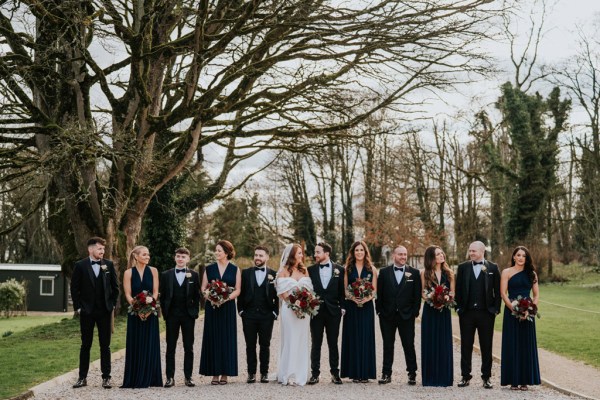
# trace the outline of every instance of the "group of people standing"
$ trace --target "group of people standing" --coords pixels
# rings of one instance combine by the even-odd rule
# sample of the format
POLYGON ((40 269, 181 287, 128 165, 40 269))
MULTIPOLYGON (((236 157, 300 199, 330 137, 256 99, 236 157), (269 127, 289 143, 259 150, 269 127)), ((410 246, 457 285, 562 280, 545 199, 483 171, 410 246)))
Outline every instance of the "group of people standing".
MULTIPOLYGON (((226 385, 229 377, 238 375, 237 344, 237 313, 241 317, 246 345, 247 383, 269 382, 270 343, 275 320, 280 319, 280 341, 276 381, 286 385, 317 384, 320 378, 322 344, 327 339, 331 382, 342 385, 342 377, 363 383, 376 378, 375 317, 377 313, 383 341, 383 357, 380 384, 391 383, 396 335, 398 331, 404 354, 409 385, 415 385, 418 367, 415 346, 415 323, 428 289, 443 284, 455 301, 460 323, 461 345, 461 378, 458 387, 468 387, 472 378, 471 363, 475 333, 478 334, 482 357, 481 376, 485 388, 491 388, 492 346, 494 322, 503 300, 505 305, 502 345, 501 385, 510 385, 512 389, 527 390, 528 385, 540 384, 534 321, 520 321, 512 315, 512 300, 518 296, 531 296, 536 305, 539 297, 537 278, 529 250, 519 245, 512 254, 511 266, 500 273, 496 264, 484 259, 485 247, 481 242, 471 243, 469 250, 469 260, 459 265, 456 275, 448 265, 443 250, 437 246, 429 246, 424 253, 424 268, 420 270, 407 264, 408 253, 405 247, 397 246, 393 251, 393 264, 378 270, 372 262, 366 242, 358 241, 351 246, 344 266, 331 261, 332 247, 323 241, 315 247, 315 265, 306 266, 302 246, 290 243, 284 250, 278 272, 268 267, 269 249, 263 246, 255 247, 253 266, 242 271, 231 262, 235 255, 234 245, 223 239, 215 246, 215 262, 207 266, 202 276, 188 268, 191 253, 185 248, 176 249, 175 268, 159 273, 156 268, 149 266, 150 254, 145 246, 133 248, 123 279, 124 298, 131 304, 142 290, 156 300, 160 297, 162 314, 166 322, 166 388, 174 385, 176 345, 181 331, 184 351, 184 377, 186 386, 193 386, 194 326, 199 313, 201 296, 212 281, 219 280, 231 287, 230 295, 220 304, 206 302, 199 374, 212 377, 211 385, 226 385), (287 304, 291 293, 298 288, 308 288, 321 300, 318 314, 301 319, 287 304), (346 289, 358 279, 371 282, 374 291, 367 297, 357 299, 346 289), (341 327, 341 355, 337 346, 341 327)), ((79 378, 73 388, 85 386, 94 326, 98 327, 101 355, 102 387, 111 388, 110 341, 111 317, 119 291, 113 263, 103 258, 105 242, 100 237, 88 240, 89 257, 75 263, 71 285, 73 304, 80 316, 81 339, 79 378)), ((130 314, 128 318, 124 380, 121 388, 138 388, 163 385, 160 357, 158 316, 150 314, 142 316, 130 314)), ((451 312, 449 307, 435 308, 426 303, 423 307, 421 326, 421 378, 423 386, 452 386, 454 381, 451 312)))

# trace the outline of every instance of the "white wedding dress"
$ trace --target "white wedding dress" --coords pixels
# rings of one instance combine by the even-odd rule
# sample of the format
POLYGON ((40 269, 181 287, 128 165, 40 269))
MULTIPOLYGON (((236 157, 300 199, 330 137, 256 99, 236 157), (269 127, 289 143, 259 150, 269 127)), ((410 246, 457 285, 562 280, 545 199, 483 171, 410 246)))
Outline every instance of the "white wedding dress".
MULTIPOLYGON (((282 301, 280 313, 280 345, 277 378, 278 382, 284 384, 290 384, 305 385, 308 379, 310 346, 309 342, 310 332, 310 316, 307 316, 303 319, 298 318, 294 312, 288 307, 286 302, 282 301)), ((276 289, 278 295, 291 290, 297 287, 302 286, 313 290, 312 280, 308 277, 303 277, 297 281, 293 278, 289 277, 285 277, 276 279, 276 289)))

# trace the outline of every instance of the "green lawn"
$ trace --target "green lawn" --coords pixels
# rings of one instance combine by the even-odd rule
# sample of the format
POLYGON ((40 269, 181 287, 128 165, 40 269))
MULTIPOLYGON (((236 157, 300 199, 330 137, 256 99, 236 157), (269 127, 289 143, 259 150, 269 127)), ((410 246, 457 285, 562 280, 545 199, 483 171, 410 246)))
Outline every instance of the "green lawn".
POLYGON ((62 316, 19 316, 7 318, 0 318, 0 340, 2 340, 2 335, 8 332, 17 333, 36 326, 59 322, 64 318, 69 318, 73 315, 70 313, 66 313, 62 316))
MULTIPOLYGON (((38 384, 77 368, 79 356, 80 338, 79 321, 70 318, 66 318, 59 322, 35 327, 19 332, 0 340, 0 398, 12 397, 38 384)), ((119 317, 115 322, 115 332, 112 337, 111 346, 112 353, 125 347, 126 319, 119 317)), ((99 350, 97 336, 96 330, 91 353, 91 360, 99 359, 99 350)), ((161 319, 161 331, 164 331, 164 323, 161 319)))
MULTIPOLYGON (((539 310, 541 318, 536 320, 538 346, 545 349, 565 356, 569 358, 582 361, 600 369, 600 348, 598 344, 598 333, 600 333, 600 282, 600 274, 592 272, 591 269, 583 269, 577 266, 561 266, 554 272, 570 279, 566 284, 540 284, 540 297, 539 310), (546 302, 583 310, 593 311, 597 314, 552 305, 546 302)), ((502 315, 496 321, 496 330, 502 330, 502 315)))

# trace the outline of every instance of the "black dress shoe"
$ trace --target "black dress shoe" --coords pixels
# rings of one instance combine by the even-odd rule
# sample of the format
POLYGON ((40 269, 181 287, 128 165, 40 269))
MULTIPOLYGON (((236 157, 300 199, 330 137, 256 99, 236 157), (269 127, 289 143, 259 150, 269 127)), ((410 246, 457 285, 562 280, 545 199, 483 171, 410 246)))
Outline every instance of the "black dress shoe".
POLYGON ((332 375, 331 380, 334 384, 343 384, 343 382, 339 376, 338 374, 334 374, 336 375, 332 375))
POLYGON ((247 383, 254 383, 256 382, 256 378, 255 374, 248 374, 247 383))
POLYGON ((383 374, 379 380, 378 381, 379 384, 386 384, 391 383, 391 375, 389 375, 383 374))
POLYGON ((411 385, 416 385, 416 375, 409 375, 408 378, 408 384, 411 385))
POLYGON ((483 387, 487 389, 492 389, 493 387, 493 386, 490 379, 488 378, 483 380, 483 387))
POLYGON ((73 388, 78 388, 82 387, 87 386, 87 381, 84 377, 83 379, 79 379, 73 386, 73 388))
POLYGON ((260 378, 260 382, 263 383, 269 383, 269 381, 268 374, 261 374, 260 378))
POLYGON ((460 387, 464 387, 469 386, 470 382, 470 379, 463 378, 458 384, 457 386, 460 387))
POLYGON ((194 387, 195 385, 195 384, 191 378, 186 378, 185 381, 185 385, 189 387, 194 387))
POLYGON ((102 380, 102 387, 106 389, 108 389, 112 388, 111 378, 106 378, 102 380))
POLYGON ((311 376, 307 383, 310 385, 313 385, 319 382, 319 378, 320 377, 312 375, 314 376, 311 376))
POLYGON ((166 383, 164 385, 165 388, 169 388, 174 386, 174 379, 172 378, 167 378, 166 383))

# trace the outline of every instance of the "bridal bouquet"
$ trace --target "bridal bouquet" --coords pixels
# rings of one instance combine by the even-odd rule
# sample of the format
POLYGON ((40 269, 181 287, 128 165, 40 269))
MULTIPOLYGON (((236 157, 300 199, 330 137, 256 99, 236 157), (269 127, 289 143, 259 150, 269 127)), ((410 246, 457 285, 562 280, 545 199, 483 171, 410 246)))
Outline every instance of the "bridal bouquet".
POLYGON ((127 309, 129 314, 138 316, 144 322, 150 314, 157 315, 159 306, 157 302, 150 294, 148 290, 143 290, 134 297, 132 302, 127 309))
POLYGON ((298 318, 303 319, 308 315, 317 315, 321 302, 318 296, 310 289, 303 287, 298 287, 293 289, 288 298, 288 308, 292 309, 298 318))
MULTIPOLYGON (((368 279, 357 278, 352 284, 348 285, 347 289, 351 297, 358 300, 364 299, 369 297, 373 294, 374 288, 373 283, 368 279)), ((363 304, 362 303, 358 303, 357 306, 362 308, 363 304)))
POLYGON ((532 299, 528 297, 523 297, 519 295, 516 299, 512 301, 512 309, 513 307, 512 315, 522 321, 523 320, 533 321, 536 315, 539 319, 541 316, 538 312, 537 305, 533 303, 532 299))
POLYGON ((454 300, 454 295, 449 288, 444 285, 435 284, 437 285, 423 291, 425 298, 426 303, 435 309, 441 311, 445 308, 450 308, 456 306, 456 302, 454 300))
POLYGON ((202 291, 207 300, 209 300, 214 307, 219 307, 228 299, 230 294, 233 292, 233 288, 228 286, 226 283, 220 280, 212 280, 209 284, 206 290, 202 291))

